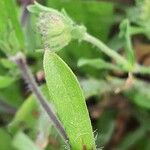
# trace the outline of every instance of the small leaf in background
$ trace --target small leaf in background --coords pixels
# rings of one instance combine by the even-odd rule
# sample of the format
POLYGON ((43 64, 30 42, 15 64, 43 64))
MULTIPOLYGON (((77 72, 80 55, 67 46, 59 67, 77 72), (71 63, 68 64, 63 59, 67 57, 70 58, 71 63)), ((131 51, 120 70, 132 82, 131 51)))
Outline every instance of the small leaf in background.
POLYGON ((81 58, 80 60, 79 58, 78 65, 79 67, 86 66, 86 65, 91 66, 97 69, 101 69, 112 70, 120 70, 120 68, 113 64, 105 61, 105 60, 99 58, 91 59, 87 59, 81 58))
POLYGON ((149 92, 150 88, 150 84, 146 83, 136 80, 135 83, 134 87, 130 90, 129 89, 126 93, 125 91, 125 95, 127 95, 131 100, 132 101, 138 105, 138 106, 143 107, 147 109, 150 109, 150 94, 149 92))
POLYGON ((86 99, 93 96, 97 96, 109 91, 111 91, 111 87, 107 84, 110 84, 106 82, 108 81, 102 80, 98 80, 91 78, 89 79, 80 79, 80 83, 84 93, 84 95, 86 98, 86 99))
POLYGON ((85 100, 78 82, 75 76, 68 66, 67 65, 58 55, 47 50, 46 49, 44 56, 44 68, 47 85, 47 86, 49 90, 50 99, 51 99, 58 115, 63 124, 69 139, 69 142, 73 150, 74 149, 82 149, 84 144, 88 149, 95 149, 95 143, 93 134, 90 120, 88 112, 86 106, 85 100))
MULTIPOLYGON (((30 128, 28 129, 34 128, 40 117, 41 109, 39 105, 36 100, 36 97, 34 95, 30 95, 24 102, 20 107, 18 111, 16 113, 12 121, 9 125, 9 127, 8 125, 10 131, 14 133, 15 132, 21 129, 30 128)), ((41 89, 45 96, 47 97, 48 95, 48 91, 46 87, 47 86, 42 86, 41 89)))
POLYGON ((18 132, 15 136, 12 142, 13 146, 18 150, 31 150, 29 149, 34 150, 39 150, 41 149, 37 147, 39 146, 36 146, 34 142, 26 135, 22 132, 18 132))
MULTIPOLYGON (((14 80, 13 77, 11 77, 11 80, 13 80, 15 81, 11 84, 8 84, 10 85, 6 87, 8 88, 1 88, 0 91, 0 98, 5 101, 12 106, 16 107, 17 108, 21 105, 24 99, 21 86, 22 86, 22 83, 20 81, 22 80, 14 80)), ((13 73, 15 74, 14 71, 13 73)))
MULTIPOLYGON (((51 136, 52 139, 50 140, 54 140, 55 139, 58 143, 62 143, 62 140, 59 136, 58 138, 58 134, 56 130, 52 128, 52 125, 49 119, 49 118, 45 112, 45 111, 42 110, 36 100, 34 95, 30 95, 24 102, 15 115, 12 121, 9 125, 8 128, 10 133, 13 134, 17 133, 19 131, 27 131, 28 135, 33 138, 35 142, 38 147, 45 148, 50 145, 48 145, 49 136, 51 136)), ((44 84, 41 88, 42 92, 44 93, 45 97, 48 97, 48 93, 47 89, 45 85, 44 84)), ((53 142, 51 146, 53 147, 53 142)), ((48 98, 47 100, 49 100, 48 98)), ((58 148, 59 150, 59 147, 58 148)))
POLYGON ((15 115, 14 119, 12 121, 9 125, 8 127, 11 133, 15 133, 17 131, 21 129, 23 130, 24 129, 29 128, 29 129, 34 127, 36 123, 37 119, 38 120, 40 112, 39 113, 39 108, 34 96, 33 95, 31 96, 26 100, 25 101, 19 109, 15 115))
MULTIPOLYGON (((115 89, 118 89, 116 88, 124 86, 125 82, 125 80, 115 78, 111 78, 107 80, 98 80, 90 78, 88 80, 88 78, 86 79, 81 79, 80 82, 82 88, 84 92, 85 97, 88 98, 92 96, 100 96, 105 93, 109 92, 113 92, 114 94, 115 89)), ((124 95, 129 98, 131 102, 135 103, 137 105, 146 109, 150 109, 150 96, 149 92, 150 86, 149 84, 142 81, 138 80, 135 79, 133 86, 133 87, 124 91, 123 90, 123 95, 124 95)))
POLYGON ((15 2, 12 0, 7 0, 5 1, 0 1, 0 21, 1 19, 0 26, 0 32, 1 40, 3 40, 3 45, 6 45, 2 47, 1 47, 3 51, 7 53, 7 55, 9 54, 13 54, 18 51, 23 49, 25 45, 24 42, 24 37, 22 29, 18 19, 16 8, 15 2), (7 42, 9 41, 10 43, 7 42), (3 49, 4 48, 6 49, 3 49))
POLYGON ((114 113, 111 112, 113 111, 108 111, 102 115, 96 125, 97 131, 98 132, 97 139, 96 138, 97 145, 98 147, 102 147, 107 144, 108 144, 108 143, 112 136, 115 129, 115 122, 113 118, 114 117, 114 113))
POLYGON ((13 27, 15 31, 15 33, 20 44, 22 47, 24 44, 24 39, 23 35, 22 28, 19 22, 16 9, 16 5, 14 1, 12 0, 8 0, 4 2, 6 3, 5 4, 7 11, 8 14, 7 14, 11 21, 13 27), (12 12, 13 9, 13 14, 12 12))
POLYGON ((1 60, 0 58, 0 62, 3 67, 7 69, 14 69, 16 65, 11 61, 9 59, 3 58, 1 60))
POLYGON ((117 146, 116 150, 127 150, 133 146, 135 145, 133 144, 135 144, 144 137, 145 133, 145 130, 142 128, 140 128, 135 131, 129 134, 124 138, 126 139, 123 139, 122 143, 120 143, 118 147, 117 146))
POLYGON ((12 77, 8 76, 0 76, 0 89, 8 87, 10 85, 14 82, 14 79, 12 77))
POLYGON ((0 149, 3 150, 15 150, 12 145, 12 139, 8 132, 4 129, 2 128, 0 128, 0 149))

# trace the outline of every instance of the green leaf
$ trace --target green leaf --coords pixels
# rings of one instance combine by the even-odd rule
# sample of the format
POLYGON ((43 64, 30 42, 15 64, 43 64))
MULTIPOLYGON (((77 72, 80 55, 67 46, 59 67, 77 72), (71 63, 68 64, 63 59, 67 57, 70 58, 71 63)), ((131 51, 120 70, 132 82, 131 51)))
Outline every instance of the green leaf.
POLYGON ((91 66, 97 69, 101 69, 112 70, 122 70, 120 68, 115 65, 111 63, 109 63, 104 60, 99 58, 93 59, 85 59, 81 58, 83 59, 79 59, 78 64, 79 67, 85 66, 86 65, 91 66))
POLYGON ((44 68, 46 80, 49 91, 50 98, 52 101, 54 105, 58 115, 64 126, 67 134, 69 138, 70 146, 71 144, 72 149, 77 150, 82 149, 84 145, 89 149, 95 149, 95 143, 93 135, 92 130, 91 124, 84 97, 77 79, 73 73, 67 65, 57 54, 49 52, 50 51, 46 50, 44 56, 44 68))
POLYGON ((27 10, 28 8, 29 12, 34 13, 38 15, 40 15, 38 14, 45 11, 46 12, 53 11, 58 12, 56 10, 46 7, 40 4, 35 1, 34 0, 34 4, 27 7, 27 10))
POLYGON ((11 137, 8 133, 7 131, 2 128, 0 128, 0 144, 1 150, 14 150, 14 149, 11 143, 12 141, 11 137))
POLYGON ((91 78, 89 79, 81 79, 80 82, 82 88, 84 92, 85 97, 88 98, 93 96, 97 96, 101 95, 105 93, 111 92, 114 88, 112 84, 110 82, 103 80, 99 80, 91 78))
POLYGON ((143 107, 147 109, 150 109, 150 92, 149 94, 150 85, 144 82, 136 80, 134 84, 134 88, 133 86, 132 90, 127 90, 129 91, 125 92, 125 96, 126 95, 136 104, 141 107, 143 107))
POLYGON ((19 130, 22 129, 22 130, 28 128, 33 128, 37 120, 39 113, 39 107, 34 96, 33 95, 31 96, 26 100, 25 101, 21 107, 20 107, 11 123, 8 125, 10 126, 8 126, 11 133, 14 133, 19 130))
MULTIPOLYGON (((22 90, 20 80, 17 80, 15 81, 6 88, 0 89, 0 98, 8 103, 8 104, 17 108, 22 103, 24 99, 22 94, 22 90), (16 94, 11 94, 14 93, 16 94)), ((16 73, 15 70, 12 70, 14 74, 16 73)), ((13 76, 12 79, 13 81, 13 76)))
POLYGON ((0 34, 1 38, 0 47, 1 47, 3 51, 7 53, 7 55, 9 54, 13 54, 17 52, 18 51, 23 50, 24 46, 24 37, 22 29, 20 23, 19 23, 17 14, 15 2, 12 0, 6 0, 4 1, 0 1, 0 21, 1 19, 0 26, 0 34))
POLYGON ((5 12, 7 9, 7 14, 11 21, 13 28, 15 31, 16 36, 20 44, 21 48, 24 48, 21 46, 24 46, 24 38, 22 29, 20 23, 19 23, 17 14, 15 2, 12 0, 6 0, 5 3, 6 8, 5 12), (13 14, 12 12, 13 10, 13 14))
MULTIPOLYGON (((11 123, 9 125, 9 130, 13 133, 21 129, 30 128, 34 128, 36 124, 38 119, 39 119, 39 117, 41 110, 36 100, 36 98, 33 94, 29 96, 22 105, 17 112, 11 123)), ((48 91, 46 87, 47 86, 42 86, 41 89, 45 96, 47 97, 48 95, 48 91)))
POLYGON ((107 144, 111 139, 111 138, 113 135, 115 129, 115 125, 114 114, 112 111, 107 110, 107 112, 103 113, 99 120, 98 121, 96 125, 96 128, 98 132, 99 130, 96 141, 97 142, 97 146, 100 147, 101 147, 107 144))
POLYGON ((15 80, 11 77, 7 76, 0 76, 0 89, 5 88, 12 84, 14 81, 15 80))
POLYGON ((9 69, 14 69, 16 67, 15 63, 12 63, 12 61, 8 59, 4 58, 2 58, 1 60, 0 58, 0 62, 3 67, 9 69))
POLYGON ((125 53, 129 62, 133 65, 135 62, 135 57, 134 52, 132 47, 131 38, 130 33, 131 35, 131 29, 130 24, 128 19, 126 19, 122 21, 120 25, 120 37, 121 37, 125 40, 124 44, 125 42, 124 46, 125 44, 124 48, 125 46, 125 53))
POLYGON ((144 137, 145 133, 145 130, 142 128, 138 128, 137 130, 127 135, 119 145, 116 149, 117 150, 126 150, 132 147, 133 145, 134 147, 134 143, 135 144, 144 137))
POLYGON ((38 148, 32 140, 26 135, 22 132, 18 132, 15 136, 13 140, 13 146, 18 150, 31 150, 29 149, 36 150, 40 150, 40 148, 38 148))
MULTIPOLYGON (((84 92, 84 94, 86 97, 87 98, 91 96, 100 95, 101 95, 108 92, 113 92, 119 87, 124 87, 126 81, 121 79, 115 78, 108 78, 108 80, 98 80, 94 79, 90 78, 92 79, 82 79, 80 82, 84 92)), ((129 98, 129 100, 137 105, 146 109, 150 109, 150 92, 149 94, 150 85, 148 83, 135 79, 133 84, 132 88, 130 88, 124 91, 122 91, 125 96, 129 98)))

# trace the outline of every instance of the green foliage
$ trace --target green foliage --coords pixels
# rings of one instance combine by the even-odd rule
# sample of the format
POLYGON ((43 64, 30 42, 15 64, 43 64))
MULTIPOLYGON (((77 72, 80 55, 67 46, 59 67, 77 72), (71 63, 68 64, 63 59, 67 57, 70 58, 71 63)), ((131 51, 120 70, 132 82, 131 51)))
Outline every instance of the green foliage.
POLYGON ((132 100, 138 105, 141 107, 143 107, 149 109, 150 109, 150 96, 149 92, 150 86, 149 84, 137 81, 136 80, 135 86, 132 90, 128 91, 127 96, 128 94, 128 97, 132 100), (142 89, 140 88, 143 87, 142 89))
POLYGON ((26 150, 30 149, 35 150, 40 150, 40 148, 39 148, 35 145, 31 139, 29 139, 29 137, 24 134, 25 133, 20 132, 16 134, 13 140, 13 144, 16 149, 19 150, 26 150))
POLYGON ((0 76, 0 90, 2 88, 6 88, 7 87, 11 84, 13 83, 14 79, 8 76, 0 76))
POLYGON ((7 55, 14 54, 18 51, 23 50, 24 48, 24 38, 22 29, 20 24, 18 20, 18 15, 16 10, 16 6, 13 0, 7 0, 5 1, 1 1, 0 4, 0 10, 1 8, 0 17, 0 21, 1 19, 0 26, 0 34, 1 38, 0 42, 1 44, 0 46, 1 48, 7 55))
POLYGON ((10 124, 9 126, 9 130, 13 133, 14 133, 19 130, 22 129, 22 130, 28 128, 30 129, 31 128, 34 126, 35 126, 36 120, 38 119, 39 109, 34 97, 32 96, 33 97, 29 97, 23 104, 17 112, 13 120, 10 124))
POLYGON ((91 66, 98 69, 115 70, 120 70, 122 69, 116 66, 111 63, 109 63, 103 60, 104 59, 97 58, 99 59, 80 59, 78 62, 78 66, 81 67, 87 65, 91 66))
POLYGON ((102 147, 108 143, 111 137, 112 136, 115 129, 115 123, 113 119, 114 115, 111 111, 109 111, 107 112, 101 116, 101 118, 96 125, 96 128, 102 131, 99 133, 97 133, 97 138, 96 142, 97 140, 97 145, 98 147, 102 147))
MULTIPOLYGON (((79 0, 75 1, 71 0, 66 1, 62 0, 48 0, 47 2, 47 6, 61 10, 63 8, 64 8, 71 18, 80 24, 83 24, 87 29, 89 33, 91 33, 102 40, 103 41, 108 41, 108 37, 109 31, 115 17, 113 13, 114 6, 113 3, 104 2, 100 1, 87 1, 79 0)), ((96 52, 98 51, 93 51, 93 49, 89 44, 82 42, 82 44, 78 43, 74 41, 69 44, 64 50, 59 52, 59 54, 67 63, 72 65, 73 69, 77 69, 76 63, 80 57, 89 58, 93 58, 98 56, 102 56, 102 53, 96 52)), ((97 75, 97 73, 95 70, 88 67, 84 67, 86 68, 80 68, 79 72, 86 73, 93 75, 97 75)))
POLYGON ((0 140, 1 138, 0 142, 1 148, 3 150, 11 150, 9 149, 14 150, 15 150, 12 145, 12 143, 11 145, 12 139, 8 132, 4 129, 2 128, 0 128, 0 140))
MULTIPOLYGON (((15 81, 6 88, 1 89, 0 92, 0 98, 5 101, 9 104, 15 107, 19 107, 23 101, 24 97, 23 99, 21 85, 19 81, 15 81), (16 94, 13 94, 14 93, 16 94)), ((11 81, 14 80, 15 80, 11 75, 11 81)))
MULTIPOLYGON (((16 113, 14 118, 9 125, 9 128, 10 132, 14 133, 18 131, 19 130, 29 129, 33 129, 37 124, 38 121, 40 117, 41 109, 36 101, 36 99, 34 95, 32 95, 28 97, 16 113)), ((48 92, 46 86, 42 86, 41 89, 46 97, 48 98, 48 92)))
POLYGON ((15 69, 16 65, 13 63, 11 63, 13 62, 5 58, 1 58, 3 59, 0 59, 0 62, 3 67, 9 69, 15 69))
MULTIPOLYGON (((112 3, 104 2, 90 1, 86 2, 82 0, 73 1, 71 0, 66 1, 62 0, 58 1, 60 0, 53 1, 49 0, 47 2, 47 6, 61 10, 63 7, 69 15, 71 17, 77 22, 78 22, 85 25, 90 33, 92 33, 99 38, 103 39, 103 41, 107 41, 107 36, 109 32, 109 29, 111 25, 113 22, 112 20, 114 19, 113 10, 113 5, 112 3), (105 18, 102 17, 105 16, 105 18), (97 26, 97 28, 94 27, 97 26), (84 6, 84 10, 83 8, 84 6)), ((73 46, 72 47, 73 49, 73 46)))
POLYGON ((28 7, 29 11, 23 11, 22 4, 15 0, 1 0, 0 3, 0 127, 0 149, 5 150, 27 150, 31 149, 36 150, 58 150, 69 149, 67 143, 69 143, 73 150, 86 149, 91 150, 91 148, 100 147, 103 149, 130 150, 128 149, 145 150, 150 150, 149 136, 150 128, 150 95, 149 91, 150 87, 149 81, 150 67, 143 65, 147 63, 150 35, 150 0, 136 0, 136 4, 128 6, 123 4, 120 4, 114 0, 110 2, 93 0, 89 1, 81 0, 48 0, 36 2, 28 7), (64 141, 55 128, 47 115, 40 105, 33 93, 28 92, 31 87, 24 81, 17 66, 14 61, 16 53, 21 51, 26 57, 28 66, 33 74, 39 85, 39 89, 46 98, 48 103, 56 113, 70 140, 64 141), (147 54, 143 56, 145 49, 141 47, 140 52, 136 50, 136 43, 143 45, 146 43, 147 54), (22 15, 25 15, 26 19, 23 25, 20 22, 22 15), (144 64, 139 64, 138 60, 146 57, 144 64), (128 71, 134 77, 126 79, 128 71), (77 75, 79 82, 75 76, 71 70, 77 75), (57 15, 53 18, 50 13, 57 15), (43 52, 44 53, 44 68, 43 65, 43 52), (86 103, 88 104, 88 114, 86 103), (92 120, 90 122, 89 113, 92 120), (30 14, 31 11, 35 15, 30 14))
POLYGON ((28 7, 28 10, 33 13, 38 14, 37 25, 38 32, 41 34, 45 50, 46 49, 48 49, 54 52, 57 51, 61 50, 64 47, 69 44, 69 42, 73 39, 78 39, 79 41, 82 40, 86 31, 86 28, 83 26, 79 26, 75 24, 63 9, 62 13, 53 9, 45 7, 35 2, 35 4, 28 7))
POLYGON ((132 133, 128 134, 128 136, 126 136, 126 137, 123 141, 118 147, 117 150, 125 150, 130 148, 128 147, 131 147, 137 142, 144 137, 145 133, 145 130, 144 130, 140 128, 141 129, 138 129, 132 133))
POLYGON ((124 19, 120 25, 120 37, 125 38, 125 45, 124 43, 125 47, 125 50, 128 61, 133 65, 134 65, 135 61, 135 56, 132 46, 130 33, 131 31, 130 32, 131 28, 129 22, 129 21, 127 18, 125 21, 124 19))

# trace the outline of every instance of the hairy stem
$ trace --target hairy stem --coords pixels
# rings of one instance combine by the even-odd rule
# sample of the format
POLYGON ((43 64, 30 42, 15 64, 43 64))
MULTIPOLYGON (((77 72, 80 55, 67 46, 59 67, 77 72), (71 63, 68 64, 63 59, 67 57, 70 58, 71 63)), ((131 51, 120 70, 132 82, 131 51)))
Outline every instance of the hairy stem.
POLYGON ((96 46, 97 47, 104 53, 115 60, 117 63, 122 65, 126 67, 129 67, 129 65, 128 61, 116 52, 115 51, 111 49, 101 41, 98 39, 87 33, 86 33, 83 40, 84 40, 96 46))
POLYGON ((118 64, 122 65, 124 67, 125 71, 136 73, 146 74, 150 74, 150 67, 147 67, 136 64, 133 66, 124 58, 116 52, 110 48, 101 41, 98 39, 87 33, 86 33, 83 40, 84 40, 96 46, 97 47, 104 53, 115 60, 117 63, 118 64))
POLYGON ((36 96, 37 100, 48 115, 50 119, 53 123, 55 127, 58 131, 59 133, 65 141, 65 142, 68 141, 68 138, 66 133, 63 127, 63 126, 57 117, 55 113, 52 109, 52 108, 45 98, 42 94, 38 87, 38 86, 31 72, 28 67, 28 65, 27 65, 25 56, 21 53, 18 53, 14 58, 14 60, 21 71, 22 73, 22 75, 24 79, 28 84, 30 88, 30 89, 33 93, 36 96))

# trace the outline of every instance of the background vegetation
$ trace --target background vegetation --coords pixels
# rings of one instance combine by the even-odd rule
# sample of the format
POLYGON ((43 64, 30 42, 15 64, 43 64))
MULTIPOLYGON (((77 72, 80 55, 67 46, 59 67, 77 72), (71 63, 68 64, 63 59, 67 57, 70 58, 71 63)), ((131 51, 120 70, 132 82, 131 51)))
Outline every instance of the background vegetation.
MULTIPOLYGON (((123 56, 128 56, 130 62, 134 61, 132 57, 132 51, 135 55, 135 60, 138 64, 145 66, 142 71, 129 76, 127 72, 119 71, 109 66, 114 64, 114 61, 103 53, 99 52, 97 48, 85 42, 72 41, 69 45, 57 53, 71 68, 78 78, 82 87, 88 108, 95 136, 97 147, 106 150, 150 150, 150 103, 150 67, 150 14, 150 4, 149 0, 95 0, 41 0, 40 3, 46 6, 60 10, 64 8, 69 16, 79 24, 83 24, 87 27, 87 31, 105 43, 111 48, 115 50, 123 56)), ((28 64, 32 71, 37 82, 45 96, 48 96, 47 88, 45 85, 45 78, 43 70, 43 56, 41 51, 42 45, 40 38, 36 31, 36 17, 30 14, 26 9, 27 5, 33 3, 32 0, 8 0, 4 1, 0 0, 0 5, 0 150, 30 150, 28 149, 38 150, 44 149, 51 150, 56 150, 65 149, 65 145, 47 117, 36 102, 35 98, 29 90, 28 86, 24 81, 16 64, 12 62, 13 57, 19 50, 26 54, 28 64)))

